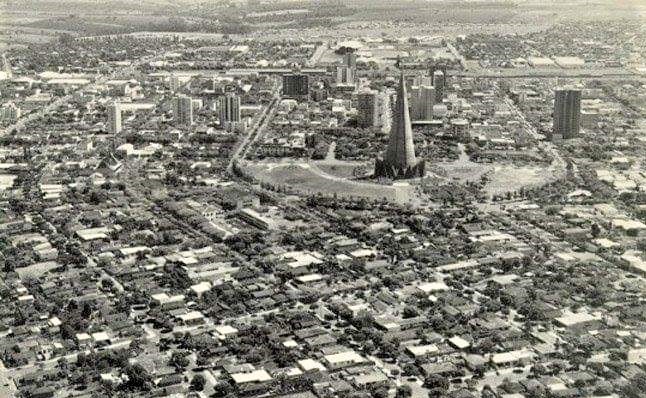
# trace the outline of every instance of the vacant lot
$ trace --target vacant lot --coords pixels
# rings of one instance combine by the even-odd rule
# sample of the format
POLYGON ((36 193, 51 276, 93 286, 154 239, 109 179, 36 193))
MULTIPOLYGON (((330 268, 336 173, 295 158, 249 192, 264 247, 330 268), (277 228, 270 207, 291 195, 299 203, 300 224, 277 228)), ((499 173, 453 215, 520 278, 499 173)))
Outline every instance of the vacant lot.
POLYGON ((523 187, 534 187, 543 185, 551 181, 554 178, 547 168, 542 167, 530 166, 519 167, 511 165, 495 165, 490 175, 491 181, 485 185, 485 191, 489 194, 493 195, 516 191, 523 187))

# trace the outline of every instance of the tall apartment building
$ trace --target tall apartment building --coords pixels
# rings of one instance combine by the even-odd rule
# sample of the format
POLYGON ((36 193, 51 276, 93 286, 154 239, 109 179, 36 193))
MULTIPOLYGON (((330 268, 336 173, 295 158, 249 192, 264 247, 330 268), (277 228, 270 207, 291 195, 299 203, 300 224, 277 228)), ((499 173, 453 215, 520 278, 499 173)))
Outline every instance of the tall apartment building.
POLYGON ((353 67, 345 66, 337 66, 336 83, 338 85, 355 85, 355 70, 353 67))
POLYGON ((122 124, 121 111, 119 104, 120 103, 114 102, 108 106, 108 131, 113 134, 117 134, 121 132, 122 128, 122 124))
POLYGON ((179 125, 189 125, 189 126, 193 124, 193 101, 191 97, 185 96, 179 96, 174 98, 173 99, 173 115, 175 123, 179 125))
POLYGON ((358 94, 357 99, 358 125, 362 127, 374 127, 380 125, 380 106, 378 93, 374 91, 366 91, 358 94))
POLYGON ((440 70, 435 70, 433 74, 433 85, 435 88, 436 95, 436 99, 441 102, 444 96, 446 81, 446 77, 444 72, 440 70))
POLYGON ((16 105, 12 102, 4 104, 0 108, 0 121, 3 123, 14 123, 20 118, 21 114, 21 108, 16 105))
POLYGON ((344 54, 343 59, 343 65, 348 67, 355 68, 356 68, 357 58, 357 54, 351 52, 349 53, 344 54))
POLYGON ((556 136, 566 139, 574 138, 578 135, 580 126, 581 104, 581 90, 563 88, 555 89, 554 113, 553 118, 553 137, 556 136))
POLYGON ((435 96, 436 94, 434 86, 424 86, 413 87, 411 91, 412 107, 412 120, 431 120, 433 116, 433 107, 435 103, 435 96))
POLYGON ((169 86, 172 92, 178 91, 182 84, 180 78, 176 75, 171 75, 169 78, 169 86))
POLYGON ((287 97, 305 97, 309 96, 309 78, 307 75, 300 73, 292 73, 283 75, 283 95, 287 97))
POLYGON ((234 94, 228 94, 218 100, 219 110, 219 118, 221 127, 230 131, 235 130, 241 121, 241 115, 240 106, 241 102, 240 97, 234 94))

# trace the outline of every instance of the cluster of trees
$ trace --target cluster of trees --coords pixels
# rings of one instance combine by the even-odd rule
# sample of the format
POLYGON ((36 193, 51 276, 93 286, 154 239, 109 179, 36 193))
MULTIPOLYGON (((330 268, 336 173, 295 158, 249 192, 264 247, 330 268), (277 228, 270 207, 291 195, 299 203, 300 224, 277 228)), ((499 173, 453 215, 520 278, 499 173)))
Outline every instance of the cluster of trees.
POLYGON ((17 354, 21 354, 21 350, 20 346, 16 344, 11 347, 11 349, 4 349, 0 357, 5 367, 9 368, 13 368, 21 366, 26 365, 28 362, 26 358, 22 358, 17 354))
POLYGON ((306 145, 308 146, 311 158, 317 160, 324 159, 327 154, 329 147, 330 143, 325 139, 323 135, 315 133, 307 136, 306 139, 306 145))
POLYGON ((76 362, 74 366, 70 366, 65 360, 60 360, 58 364, 59 368, 64 371, 72 384, 83 385, 89 382, 94 377, 98 377, 98 373, 105 373, 117 368, 118 373, 124 375, 123 382, 114 390, 114 385, 104 385, 104 388, 111 393, 119 394, 128 393, 133 393, 143 391, 150 391, 153 386, 153 382, 152 375, 139 363, 131 364, 129 361, 131 354, 130 350, 126 349, 119 350, 109 350, 98 352, 89 352, 91 353, 80 352, 77 356, 76 362))
MULTIPOLYGON (((8 56, 14 66, 37 72, 48 70, 63 68, 62 72, 69 71, 74 67, 99 68, 102 61, 120 61, 137 59, 154 51, 165 49, 173 44, 173 39, 168 37, 150 38, 127 36, 118 36, 102 37, 79 41, 73 40, 67 35, 62 37, 56 51, 48 51, 52 44, 33 44, 26 47, 19 46, 11 49, 8 56)), ((65 26, 62 30, 68 30, 65 26)))
MULTIPOLYGON (((246 34, 252 31, 253 27, 239 18, 230 17, 220 18, 220 20, 210 19, 194 19, 188 20, 180 16, 171 16, 165 19, 153 19, 132 21, 127 19, 120 19, 113 21, 115 23, 104 23, 100 20, 84 19, 72 16, 41 20, 28 24, 32 27, 47 29, 67 30, 84 35, 113 35, 129 33, 140 31, 163 32, 197 32, 231 34, 246 34)), ((64 43, 69 40, 69 34, 64 34, 59 37, 60 42, 64 43)))
POLYGON ((170 262, 164 265, 164 272, 157 277, 158 279, 159 286, 168 286, 174 289, 179 290, 185 290, 189 288, 192 284, 191 280, 188 276, 186 272, 179 263, 170 262))
POLYGON ((87 330, 90 324, 90 318, 94 310, 92 306, 89 302, 85 302, 81 307, 75 300, 70 300, 68 304, 58 315, 62 323, 60 327, 61 335, 62 338, 71 340, 74 339, 76 334, 87 330))
POLYGON ((332 137, 337 143, 335 150, 335 155, 337 159, 346 160, 368 160, 373 158, 385 149, 386 138, 382 134, 379 129, 372 129, 371 134, 366 132, 366 129, 360 128, 340 128, 325 130, 326 136, 332 137))
POLYGON ((482 190, 483 184, 480 182, 474 182, 468 181, 463 184, 451 182, 443 185, 438 185, 435 181, 431 180, 427 181, 423 180, 420 186, 422 192, 435 202, 442 203, 444 207, 460 204, 471 203, 477 201, 482 201, 486 199, 486 195, 482 190))
POLYGON ((227 312, 231 314, 242 314, 247 310, 243 303, 252 298, 248 291, 242 287, 235 286, 229 283, 224 284, 215 286, 210 290, 202 295, 202 299, 203 307, 207 314, 215 319, 219 319, 228 315, 227 312), (217 308, 217 311, 213 311, 213 308, 217 308), (227 309, 230 311, 225 311, 227 309))

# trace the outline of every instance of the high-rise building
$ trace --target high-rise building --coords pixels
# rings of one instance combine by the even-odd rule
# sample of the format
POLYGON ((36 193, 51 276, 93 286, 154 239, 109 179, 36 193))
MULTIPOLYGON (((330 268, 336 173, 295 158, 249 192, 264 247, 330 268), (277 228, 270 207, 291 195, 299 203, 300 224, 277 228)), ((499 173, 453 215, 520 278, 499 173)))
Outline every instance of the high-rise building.
POLYGON ((337 68, 336 85, 355 85, 355 69, 351 67, 347 66, 338 66, 337 68))
POLYGON ((433 85, 435 88, 436 95, 436 99, 441 102, 444 96, 446 82, 446 78, 445 73, 441 70, 435 70, 433 74, 433 85))
POLYGON ((419 105, 420 87, 413 84, 410 88, 410 101, 411 107, 410 112, 410 116, 412 120, 421 120, 420 113, 419 105))
POLYGON ((420 86, 414 87, 411 93, 411 98, 413 102, 412 111, 412 116, 413 120, 431 120, 433 116, 433 107, 435 103, 435 90, 433 86, 420 86))
POLYGON ((114 102, 108 106, 108 126, 109 132, 113 134, 117 134, 121 132, 122 128, 121 111, 119 104, 120 103, 114 102))
POLYGON ((227 95, 219 99, 219 115, 220 123, 221 127, 227 130, 234 130, 241 121, 241 117, 240 106, 241 102, 240 97, 234 94, 227 94, 227 95))
POLYGON ((553 136, 561 137, 564 139, 574 138, 578 135, 580 126, 581 102, 581 90, 561 88, 555 90, 555 96, 553 122, 553 136))
POLYGON ((21 114, 21 110, 14 102, 10 102, 5 104, 0 107, 0 121, 3 123, 14 123, 20 118, 21 114))
POLYGON ((350 52, 347 53, 343 55, 343 65, 348 67, 355 68, 356 68, 357 56, 357 54, 350 52))
POLYGON ((191 97, 185 96, 179 96, 174 98, 173 99, 173 115, 175 123, 181 125, 193 125, 193 102, 191 97))
POLYGON ((309 97, 309 76, 301 73, 283 74, 283 95, 287 97, 309 97))
POLYGON ((380 121, 379 97, 377 92, 373 91, 366 91, 358 94, 357 99, 358 121, 358 125, 362 127, 374 127, 379 125, 380 121))
POLYGON ((171 75, 169 79, 169 84, 171 91, 175 92, 176 91, 181 87, 181 83, 180 78, 176 75, 171 75))
POLYGON ((433 117, 433 107, 435 104, 435 100, 436 94, 434 86, 430 86, 422 85, 420 92, 421 114, 422 120, 431 120, 433 117))
POLYGON ((391 128, 392 120, 392 113, 390 95, 386 92, 381 92, 378 97, 379 101, 379 117, 380 119, 379 124, 381 127, 381 132, 384 134, 388 134, 391 128))
POLYGON ((403 74, 401 74, 400 79, 395 107, 394 118, 395 119, 391 129, 389 144, 383 158, 377 158, 375 165, 375 176, 380 177, 387 177, 395 179, 407 178, 424 177, 425 162, 416 158, 413 138, 413 134, 409 112, 406 88, 403 74))

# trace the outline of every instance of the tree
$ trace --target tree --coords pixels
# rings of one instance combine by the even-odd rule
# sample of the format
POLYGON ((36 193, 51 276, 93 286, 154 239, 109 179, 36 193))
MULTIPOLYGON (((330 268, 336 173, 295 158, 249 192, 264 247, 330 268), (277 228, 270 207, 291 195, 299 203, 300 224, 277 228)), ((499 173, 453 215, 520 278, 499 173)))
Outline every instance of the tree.
POLYGON ((64 45, 68 45, 73 43, 74 41, 74 36, 68 33, 63 33, 58 36, 58 40, 60 44, 64 45))
POLYGON ((88 319, 92 314, 93 311, 92 306, 89 302, 85 302, 85 303, 82 310, 81 315, 84 319, 88 319))
POLYGON ((171 356, 170 360, 169 361, 169 365, 173 366, 178 370, 186 368, 189 364, 190 362, 186 353, 178 351, 174 351, 171 356))
POLYGON ((402 385, 397 388, 395 398, 407 398, 412 396, 412 388, 408 385, 402 385))
POLYGON ((218 397, 226 397, 231 394, 233 390, 230 384, 225 382, 221 382, 213 386, 214 391, 213 396, 218 397))
POLYGON ((434 374, 425 379, 425 383, 428 387, 434 390, 438 390, 442 393, 448 391, 450 385, 448 379, 438 375, 434 374))
POLYGON ((201 391, 203 390, 206 383, 206 381, 205 377, 201 374, 196 374, 191 381, 191 389, 195 391, 201 391))
POLYGON ((124 385, 127 389, 136 390, 150 390, 152 385, 152 378, 145 368, 140 364, 136 364, 132 365, 128 365, 125 369, 125 373, 128 379, 128 380, 124 385))
POLYGON ((402 370, 404 375, 407 376, 417 375, 418 373, 417 367, 413 364, 411 363, 407 363, 403 366, 402 370))
POLYGON ((598 224, 594 223, 593 223, 591 227, 591 233, 593 237, 593 238, 597 238, 600 235, 601 231, 601 230, 598 224))
POLYGON ((413 318, 419 315, 417 310, 415 307, 409 306, 405 306, 403 310, 403 318, 413 318))
POLYGON ((379 386, 371 390, 371 396, 375 398, 388 398, 389 394, 388 393, 388 388, 383 386, 379 386))
POLYGON ((374 324, 374 319, 372 315, 366 311, 360 311, 357 315, 353 320, 352 323, 358 328, 366 328, 374 324))

